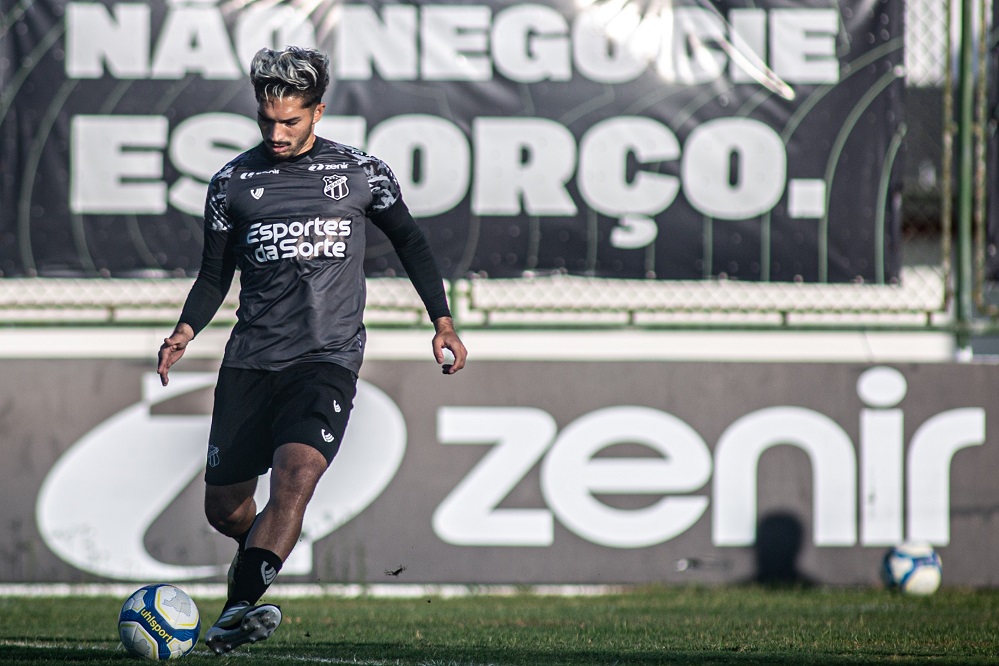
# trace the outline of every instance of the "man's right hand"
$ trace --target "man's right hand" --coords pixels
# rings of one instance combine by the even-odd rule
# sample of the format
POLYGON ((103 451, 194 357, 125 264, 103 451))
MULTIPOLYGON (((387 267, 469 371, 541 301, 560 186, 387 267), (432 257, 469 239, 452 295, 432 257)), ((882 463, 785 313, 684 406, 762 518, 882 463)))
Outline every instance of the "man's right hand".
POLYGON ((182 357, 189 342, 194 338, 195 334, 191 326, 185 323, 179 323, 170 337, 165 339, 159 350, 158 359, 158 372, 163 386, 167 385, 169 380, 168 373, 171 366, 182 357))

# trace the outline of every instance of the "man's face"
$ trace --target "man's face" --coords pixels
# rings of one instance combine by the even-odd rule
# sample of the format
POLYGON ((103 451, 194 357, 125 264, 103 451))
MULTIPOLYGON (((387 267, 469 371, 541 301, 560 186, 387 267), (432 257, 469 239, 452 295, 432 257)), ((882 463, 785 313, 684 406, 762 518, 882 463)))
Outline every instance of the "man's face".
POLYGON ((257 121, 264 144, 272 158, 278 160, 286 160, 308 151, 315 141, 314 126, 322 116, 325 104, 321 103, 313 107, 304 106, 303 98, 295 96, 286 96, 282 99, 267 98, 258 103, 257 121))

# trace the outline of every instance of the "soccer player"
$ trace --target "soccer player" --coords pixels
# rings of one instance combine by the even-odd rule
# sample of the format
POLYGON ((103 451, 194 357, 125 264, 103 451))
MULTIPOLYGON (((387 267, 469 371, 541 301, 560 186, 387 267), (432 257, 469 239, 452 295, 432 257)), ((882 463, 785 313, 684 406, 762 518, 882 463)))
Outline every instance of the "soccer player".
POLYGON ((249 66, 262 142, 229 162, 210 181, 206 202, 202 264, 174 330, 158 350, 158 373, 166 386, 170 367, 182 357, 188 344, 213 318, 229 289, 236 268, 240 269, 239 309, 219 371, 207 456, 205 511, 210 525, 239 544, 229 572, 228 597, 218 621, 206 632, 205 643, 217 654, 270 637, 282 620, 281 610, 273 604, 257 604, 299 539, 306 507, 319 481, 338 451, 352 406, 366 338, 362 318, 365 301, 365 220, 371 220, 390 240, 434 325, 433 354, 447 376, 464 368, 467 352, 454 328, 440 272, 425 237, 405 205, 396 178, 384 161, 314 134, 324 110, 323 96, 329 83, 329 57, 312 49, 289 47, 282 51, 260 50, 249 66), (260 512, 253 498, 258 476, 270 469, 270 498, 260 512), (453 353, 453 361, 445 365, 445 349, 453 353))

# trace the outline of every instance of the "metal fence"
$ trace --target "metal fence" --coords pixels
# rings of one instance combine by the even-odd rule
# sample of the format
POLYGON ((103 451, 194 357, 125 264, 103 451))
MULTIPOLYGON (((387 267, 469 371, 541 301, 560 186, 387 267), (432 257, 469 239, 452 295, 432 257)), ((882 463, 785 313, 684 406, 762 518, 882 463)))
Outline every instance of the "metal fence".
MULTIPOLYGON (((903 264, 899 281, 888 285, 749 282, 722 279, 681 281, 600 279, 563 275, 534 276, 517 279, 467 278, 448 284, 457 320, 464 326, 544 326, 755 327, 778 328, 815 327, 921 329, 966 327, 969 313, 960 311, 961 288, 971 293, 962 271, 970 270, 972 255, 962 255, 962 249, 974 253, 977 314, 992 315, 982 266, 987 247, 984 216, 987 60, 987 47, 992 47, 991 0, 908 0, 905 12, 906 121, 902 149, 904 164, 902 207, 903 264), (975 152, 970 171, 959 169, 960 150, 966 150, 971 135, 975 152), (970 81, 975 94, 968 98, 967 62, 960 57, 971 42, 971 67, 978 76, 970 81), (973 209, 965 211, 961 198, 972 185, 974 180, 973 209), (973 212, 974 228, 952 223, 973 212), (967 99, 975 100, 968 127, 967 99)), ((157 324, 174 322, 192 279, 100 279, 0 278, 0 322, 12 324, 157 324)), ((406 279, 369 279, 368 325, 411 326, 426 323, 422 305, 406 279)), ((232 320, 235 309, 235 293, 228 298, 218 321, 232 320)))

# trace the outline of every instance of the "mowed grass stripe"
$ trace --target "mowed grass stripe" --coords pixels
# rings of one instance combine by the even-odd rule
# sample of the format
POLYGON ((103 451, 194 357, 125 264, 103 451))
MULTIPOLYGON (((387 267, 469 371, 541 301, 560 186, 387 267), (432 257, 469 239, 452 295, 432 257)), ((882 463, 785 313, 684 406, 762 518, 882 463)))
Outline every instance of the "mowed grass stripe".
MULTIPOLYGON (((409 598, 310 598, 278 600, 286 620, 268 642, 245 647, 221 659, 199 648, 181 663, 295 664, 314 663, 419 666, 698 664, 999 664, 999 591, 943 590, 929 598, 911 598, 874 589, 770 589, 754 587, 648 587, 611 595, 578 597, 526 595, 409 598)), ((116 617, 122 600, 109 597, 84 598, 0 598, 0 664, 84 664, 88 666, 133 663, 117 647, 116 617)), ((221 609, 220 599, 197 600, 205 629, 221 609)))

